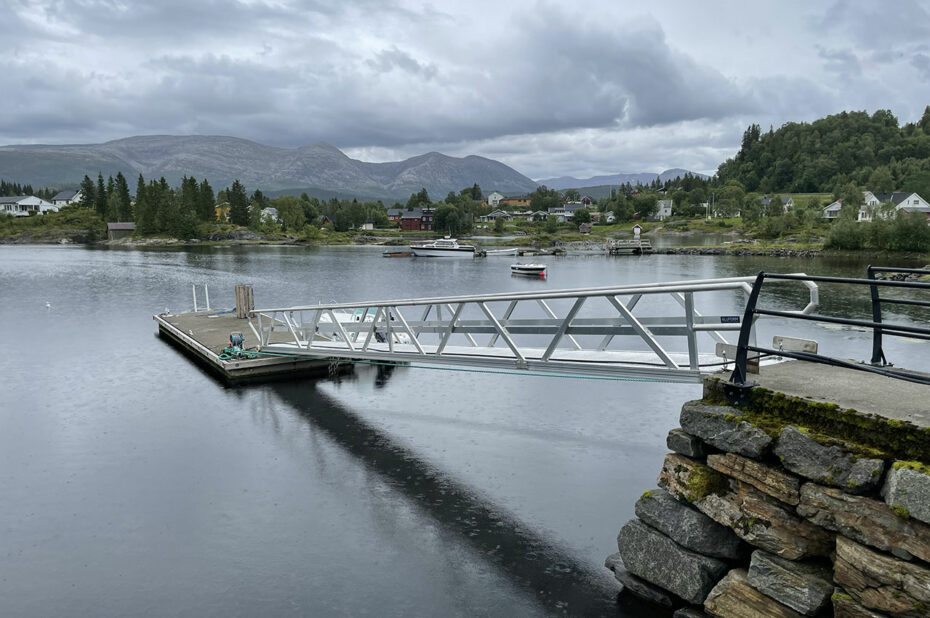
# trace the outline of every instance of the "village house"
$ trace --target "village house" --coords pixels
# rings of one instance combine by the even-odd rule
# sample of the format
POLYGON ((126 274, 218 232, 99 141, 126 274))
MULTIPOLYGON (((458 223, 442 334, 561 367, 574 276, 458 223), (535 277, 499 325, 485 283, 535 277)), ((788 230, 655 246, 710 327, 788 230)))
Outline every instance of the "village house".
POLYGON ((227 222, 229 218, 229 212, 231 207, 228 202, 223 202, 215 205, 215 220, 219 222, 227 222))
POLYGON ((517 197, 507 197, 500 199, 497 206, 504 207, 525 207, 529 206, 531 199, 529 196, 519 196, 517 197))
POLYGON ((652 218, 653 221, 663 221, 671 217, 672 215, 673 200, 667 199, 657 200, 657 208, 655 213, 652 218))
POLYGON ((430 208, 416 209, 403 211, 400 221, 402 230, 409 231, 432 231, 433 227, 433 209, 430 208))
POLYGON ((401 219, 405 210, 403 209, 387 209, 387 218, 390 223, 399 222, 401 219))
POLYGON ((64 190, 59 192, 51 199, 51 203, 60 208, 61 207, 79 203, 83 196, 82 190, 64 190))
MULTIPOLYGON (((792 197, 788 196, 789 197, 779 197, 782 205, 782 212, 776 214, 782 214, 786 213, 794 208, 794 203, 792 197)), ((766 208, 766 212, 771 212, 768 208, 771 203, 772 198, 766 196, 761 199, 761 203, 764 208, 766 208)))
POLYGON ((108 240, 115 240, 131 236, 135 230, 135 223, 131 222, 107 222, 107 236, 108 240))
POLYGON ((50 211, 56 212, 60 209, 55 205, 43 199, 33 196, 12 196, 10 197, 0 197, 0 213, 13 216, 29 216, 30 211, 34 211, 39 214, 43 214, 50 211))
POLYGON ((899 211, 908 212, 921 212, 930 218, 930 204, 916 193, 897 192, 887 193, 874 193, 866 190, 863 194, 863 202, 859 209, 858 222, 867 222, 882 216, 880 205, 885 204, 891 204, 895 213, 899 211))
POLYGON ((504 199, 504 195, 496 191, 492 191, 487 197, 486 204, 493 209, 496 209, 499 205, 501 200, 504 199))

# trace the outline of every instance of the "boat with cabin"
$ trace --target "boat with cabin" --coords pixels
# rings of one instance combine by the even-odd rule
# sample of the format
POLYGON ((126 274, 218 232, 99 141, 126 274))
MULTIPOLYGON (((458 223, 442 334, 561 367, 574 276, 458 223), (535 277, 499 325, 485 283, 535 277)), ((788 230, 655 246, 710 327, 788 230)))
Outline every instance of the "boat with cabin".
POLYGON ((474 257, 476 253, 476 247, 472 245, 458 243, 456 238, 447 237, 428 243, 410 245, 410 248, 416 257, 474 257))

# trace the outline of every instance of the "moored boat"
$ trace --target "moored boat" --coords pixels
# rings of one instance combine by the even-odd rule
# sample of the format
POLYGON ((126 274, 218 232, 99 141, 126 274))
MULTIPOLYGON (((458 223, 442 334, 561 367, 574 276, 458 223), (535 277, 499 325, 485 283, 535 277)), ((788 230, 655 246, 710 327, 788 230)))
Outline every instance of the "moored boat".
POLYGON ((476 250, 475 245, 459 244, 456 239, 447 237, 428 243, 410 245, 410 248, 416 257, 474 257, 476 250))
POLYGON ((511 273, 515 275, 529 276, 542 278, 546 278, 546 270, 547 268, 545 264, 526 264, 519 263, 511 265, 511 273))

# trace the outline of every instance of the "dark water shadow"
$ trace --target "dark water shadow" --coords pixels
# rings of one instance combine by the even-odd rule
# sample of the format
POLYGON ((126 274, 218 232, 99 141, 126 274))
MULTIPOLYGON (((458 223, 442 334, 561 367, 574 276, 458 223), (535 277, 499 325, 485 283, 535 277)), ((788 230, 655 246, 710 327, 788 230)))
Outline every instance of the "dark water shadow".
POLYGON ((627 594, 618 594, 618 588, 603 577, 606 570, 596 572, 551 540, 539 534, 512 515, 436 468, 359 416, 320 393, 310 381, 269 383, 266 387, 316 429, 320 430, 428 515, 449 534, 456 536, 473 548, 476 553, 537 601, 547 614, 575 616, 621 616, 625 617, 666 616, 657 607, 643 603, 627 594))

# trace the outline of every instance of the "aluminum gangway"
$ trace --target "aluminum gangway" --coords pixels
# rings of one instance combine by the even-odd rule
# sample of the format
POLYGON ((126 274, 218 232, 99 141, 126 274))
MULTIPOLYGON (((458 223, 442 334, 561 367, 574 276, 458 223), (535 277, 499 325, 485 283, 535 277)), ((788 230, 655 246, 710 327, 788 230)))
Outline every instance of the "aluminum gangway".
MULTIPOLYGON (((425 364, 558 375, 697 382, 726 362, 727 351, 736 349, 722 333, 740 330, 744 306, 756 277, 735 277, 699 280, 574 289, 323 304, 252 310, 248 321, 263 353, 346 361, 425 364), (705 315, 698 310, 699 300, 723 294, 729 298, 714 301, 716 307, 727 305, 727 314, 705 315)), ((819 303, 817 284, 805 282, 807 306, 792 311, 803 314, 811 313, 819 303)))

